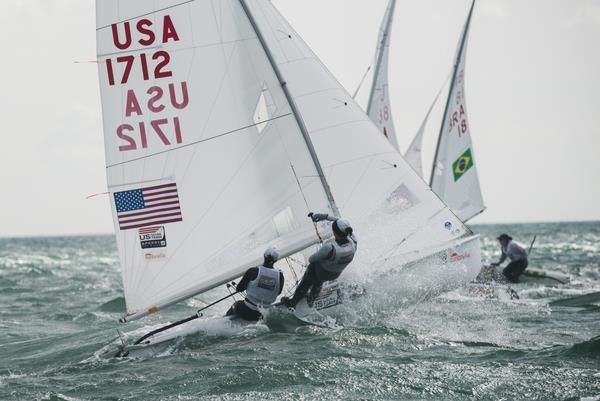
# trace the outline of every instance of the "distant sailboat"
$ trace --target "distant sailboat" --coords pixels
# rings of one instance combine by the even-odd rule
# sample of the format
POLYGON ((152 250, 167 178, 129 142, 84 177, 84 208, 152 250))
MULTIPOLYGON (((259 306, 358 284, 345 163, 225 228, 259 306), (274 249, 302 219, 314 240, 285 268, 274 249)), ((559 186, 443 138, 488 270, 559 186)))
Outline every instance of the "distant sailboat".
POLYGON ((326 211, 349 218, 358 232, 374 221, 381 222, 361 238, 361 249, 372 251, 376 259, 393 256, 404 264, 442 251, 449 262, 460 263, 461 269, 451 273, 467 282, 476 275, 480 265, 479 241, 424 183, 383 136, 377 134, 377 128, 268 0, 153 1, 97 0, 97 44, 104 127, 107 177, 123 279, 127 313, 122 322, 138 319, 227 283, 261 262, 264 248, 276 245, 283 257, 298 253, 319 242, 319 236, 307 214, 312 211, 326 211), (388 235, 392 242, 380 240, 388 235))
POLYGON ((485 209, 479 181, 470 132, 470 126, 467 115, 465 91, 465 72, 466 48, 470 24, 476 0, 473 1, 461 37, 457 51, 448 99, 446 104, 433 164, 430 181, 430 186, 436 192, 461 220, 466 222, 481 213, 485 209))
MULTIPOLYGON (((473 1, 459 42, 448 96, 436 149, 430 181, 430 186, 462 221, 467 221, 482 212, 485 208, 481 192, 470 134, 470 127, 467 119, 464 80, 467 37, 475 2, 473 1)), ((440 94, 438 94, 431 105, 416 135, 405 153, 405 158, 418 174, 423 176, 422 157, 422 146, 424 131, 431 112, 440 94)), ((394 8, 394 0, 391 0, 380 31, 385 32, 385 47, 379 45, 376 58, 387 61, 389 57, 389 30, 393 16, 388 12, 394 8), (382 49, 384 50, 384 56, 380 56, 382 49)), ((377 88, 388 88, 388 68, 377 64, 369 106, 377 103, 377 88)), ((385 97, 386 116, 392 121, 392 114, 389 97, 385 97)), ((375 123, 379 122, 377 114, 368 113, 375 123)))

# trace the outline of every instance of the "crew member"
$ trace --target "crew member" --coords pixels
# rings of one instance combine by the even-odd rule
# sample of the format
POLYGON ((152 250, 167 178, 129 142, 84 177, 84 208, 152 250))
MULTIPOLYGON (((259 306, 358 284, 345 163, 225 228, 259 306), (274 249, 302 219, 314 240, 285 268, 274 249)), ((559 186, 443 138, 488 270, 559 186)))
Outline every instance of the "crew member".
POLYGON ((507 258, 510 259, 510 263, 503 269, 503 274, 511 283, 517 283, 520 275, 524 272, 528 265, 528 257, 527 252, 524 247, 513 241, 513 238, 506 234, 502 234, 497 238, 501 246, 502 255, 499 262, 491 264, 496 267, 503 263, 507 258))
POLYGON ((241 292, 246 291, 246 295, 244 300, 235 302, 226 314, 226 316, 235 316, 247 321, 259 321, 263 316, 260 310, 267 310, 281 293, 284 286, 284 277, 281 270, 274 268, 274 263, 278 260, 279 254, 275 248, 270 248, 265 251, 263 265, 248 269, 241 280, 236 287, 236 291, 241 292))
POLYGON ((333 222, 332 227, 334 238, 327 240, 317 252, 310 256, 309 260, 309 264, 292 298, 282 297, 281 302, 288 307, 293 307, 310 292, 307 301, 310 307, 319 294, 324 282, 334 280, 338 278, 346 267, 352 262, 357 248, 357 240, 353 234, 353 230, 348 221, 343 219, 338 219, 327 214, 311 214, 309 216, 315 222, 326 220, 333 222))

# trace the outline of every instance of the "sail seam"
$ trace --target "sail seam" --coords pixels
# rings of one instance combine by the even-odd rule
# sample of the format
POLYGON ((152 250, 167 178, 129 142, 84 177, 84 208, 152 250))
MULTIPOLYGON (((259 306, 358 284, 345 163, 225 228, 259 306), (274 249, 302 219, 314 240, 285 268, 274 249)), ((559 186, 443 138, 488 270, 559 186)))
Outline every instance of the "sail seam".
POLYGON ((136 16, 126 19, 118 21, 112 24, 103 26, 96 28, 96 31, 100 31, 100 30, 108 28, 114 25, 130 21, 146 16, 156 14, 160 12, 164 11, 185 5, 197 1, 195 0, 189 0, 174 5, 157 10, 136 16))
POLYGON ((200 140, 184 145, 171 149, 155 153, 137 158, 106 166, 106 168, 111 168, 141 160, 163 154, 168 153, 179 150, 184 148, 220 138, 229 135, 263 124, 292 115, 292 113, 289 113, 279 116, 254 124, 243 127, 230 131, 208 138, 200 140))
MULTIPOLYGON (((256 39, 255 37, 249 37, 235 40, 218 42, 211 43, 199 45, 194 46, 182 47, 175 49, 168 49, 172 53, 176 53, 184 51, 214 47, 225 45, 245 42, 252 41, 256 39)), ((99 54, 96 61, 101 61, 98 59, 105 57, 142 52, 151 49, 162 49, 166 47, 161 45, 159 46, 153 46, 137 49, 115 52, 99 54)))

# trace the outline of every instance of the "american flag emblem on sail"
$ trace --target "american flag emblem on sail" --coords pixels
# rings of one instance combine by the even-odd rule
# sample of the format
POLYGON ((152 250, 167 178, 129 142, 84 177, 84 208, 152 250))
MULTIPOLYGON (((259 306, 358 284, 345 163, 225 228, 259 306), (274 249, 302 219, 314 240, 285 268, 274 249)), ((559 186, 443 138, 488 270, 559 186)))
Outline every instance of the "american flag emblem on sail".
POLYGON ((182 221, 182 217, 176 183, 167 184, 114 193, 115 202, 120 230, 126 230, 182 221))

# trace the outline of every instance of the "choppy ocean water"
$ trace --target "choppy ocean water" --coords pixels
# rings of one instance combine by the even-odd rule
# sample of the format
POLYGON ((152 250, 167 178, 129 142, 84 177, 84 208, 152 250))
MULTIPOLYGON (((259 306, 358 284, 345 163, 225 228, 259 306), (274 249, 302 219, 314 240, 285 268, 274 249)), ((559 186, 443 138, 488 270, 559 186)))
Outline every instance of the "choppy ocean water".
MULTIPOLYGON (((191 314, 206 301, 216 298, 212 293, 183 304, 150 319, 125 326, 115 323, 123 311, 122 288, 115 244, 113 236, 0 239, 0 400, 318 400, 600 400, 600 223, 565 223, 561 224, 479 225, 473 229, 482 234, 483 260, 494 261, 498 255, 495 236, 506 231, 525 244, 538 235, 530 265, 570 274, 572 283, 558 287, 520 284, 515 287, 522 298, 517 301, 475 298, 460 290, 407 304, 388 282, 370 297, 371 303, 357 303, 335 329, 290 324, 284 320, 240 329, 208 324, 206 332, 170 344, 154 356, 130 360, 105 360, 98 357, 99 351, 115 340, 117 327, 127 332, 144 330, 191 314)), ((211 310, 215 314, 223 313, 227 304, 211 310)))

